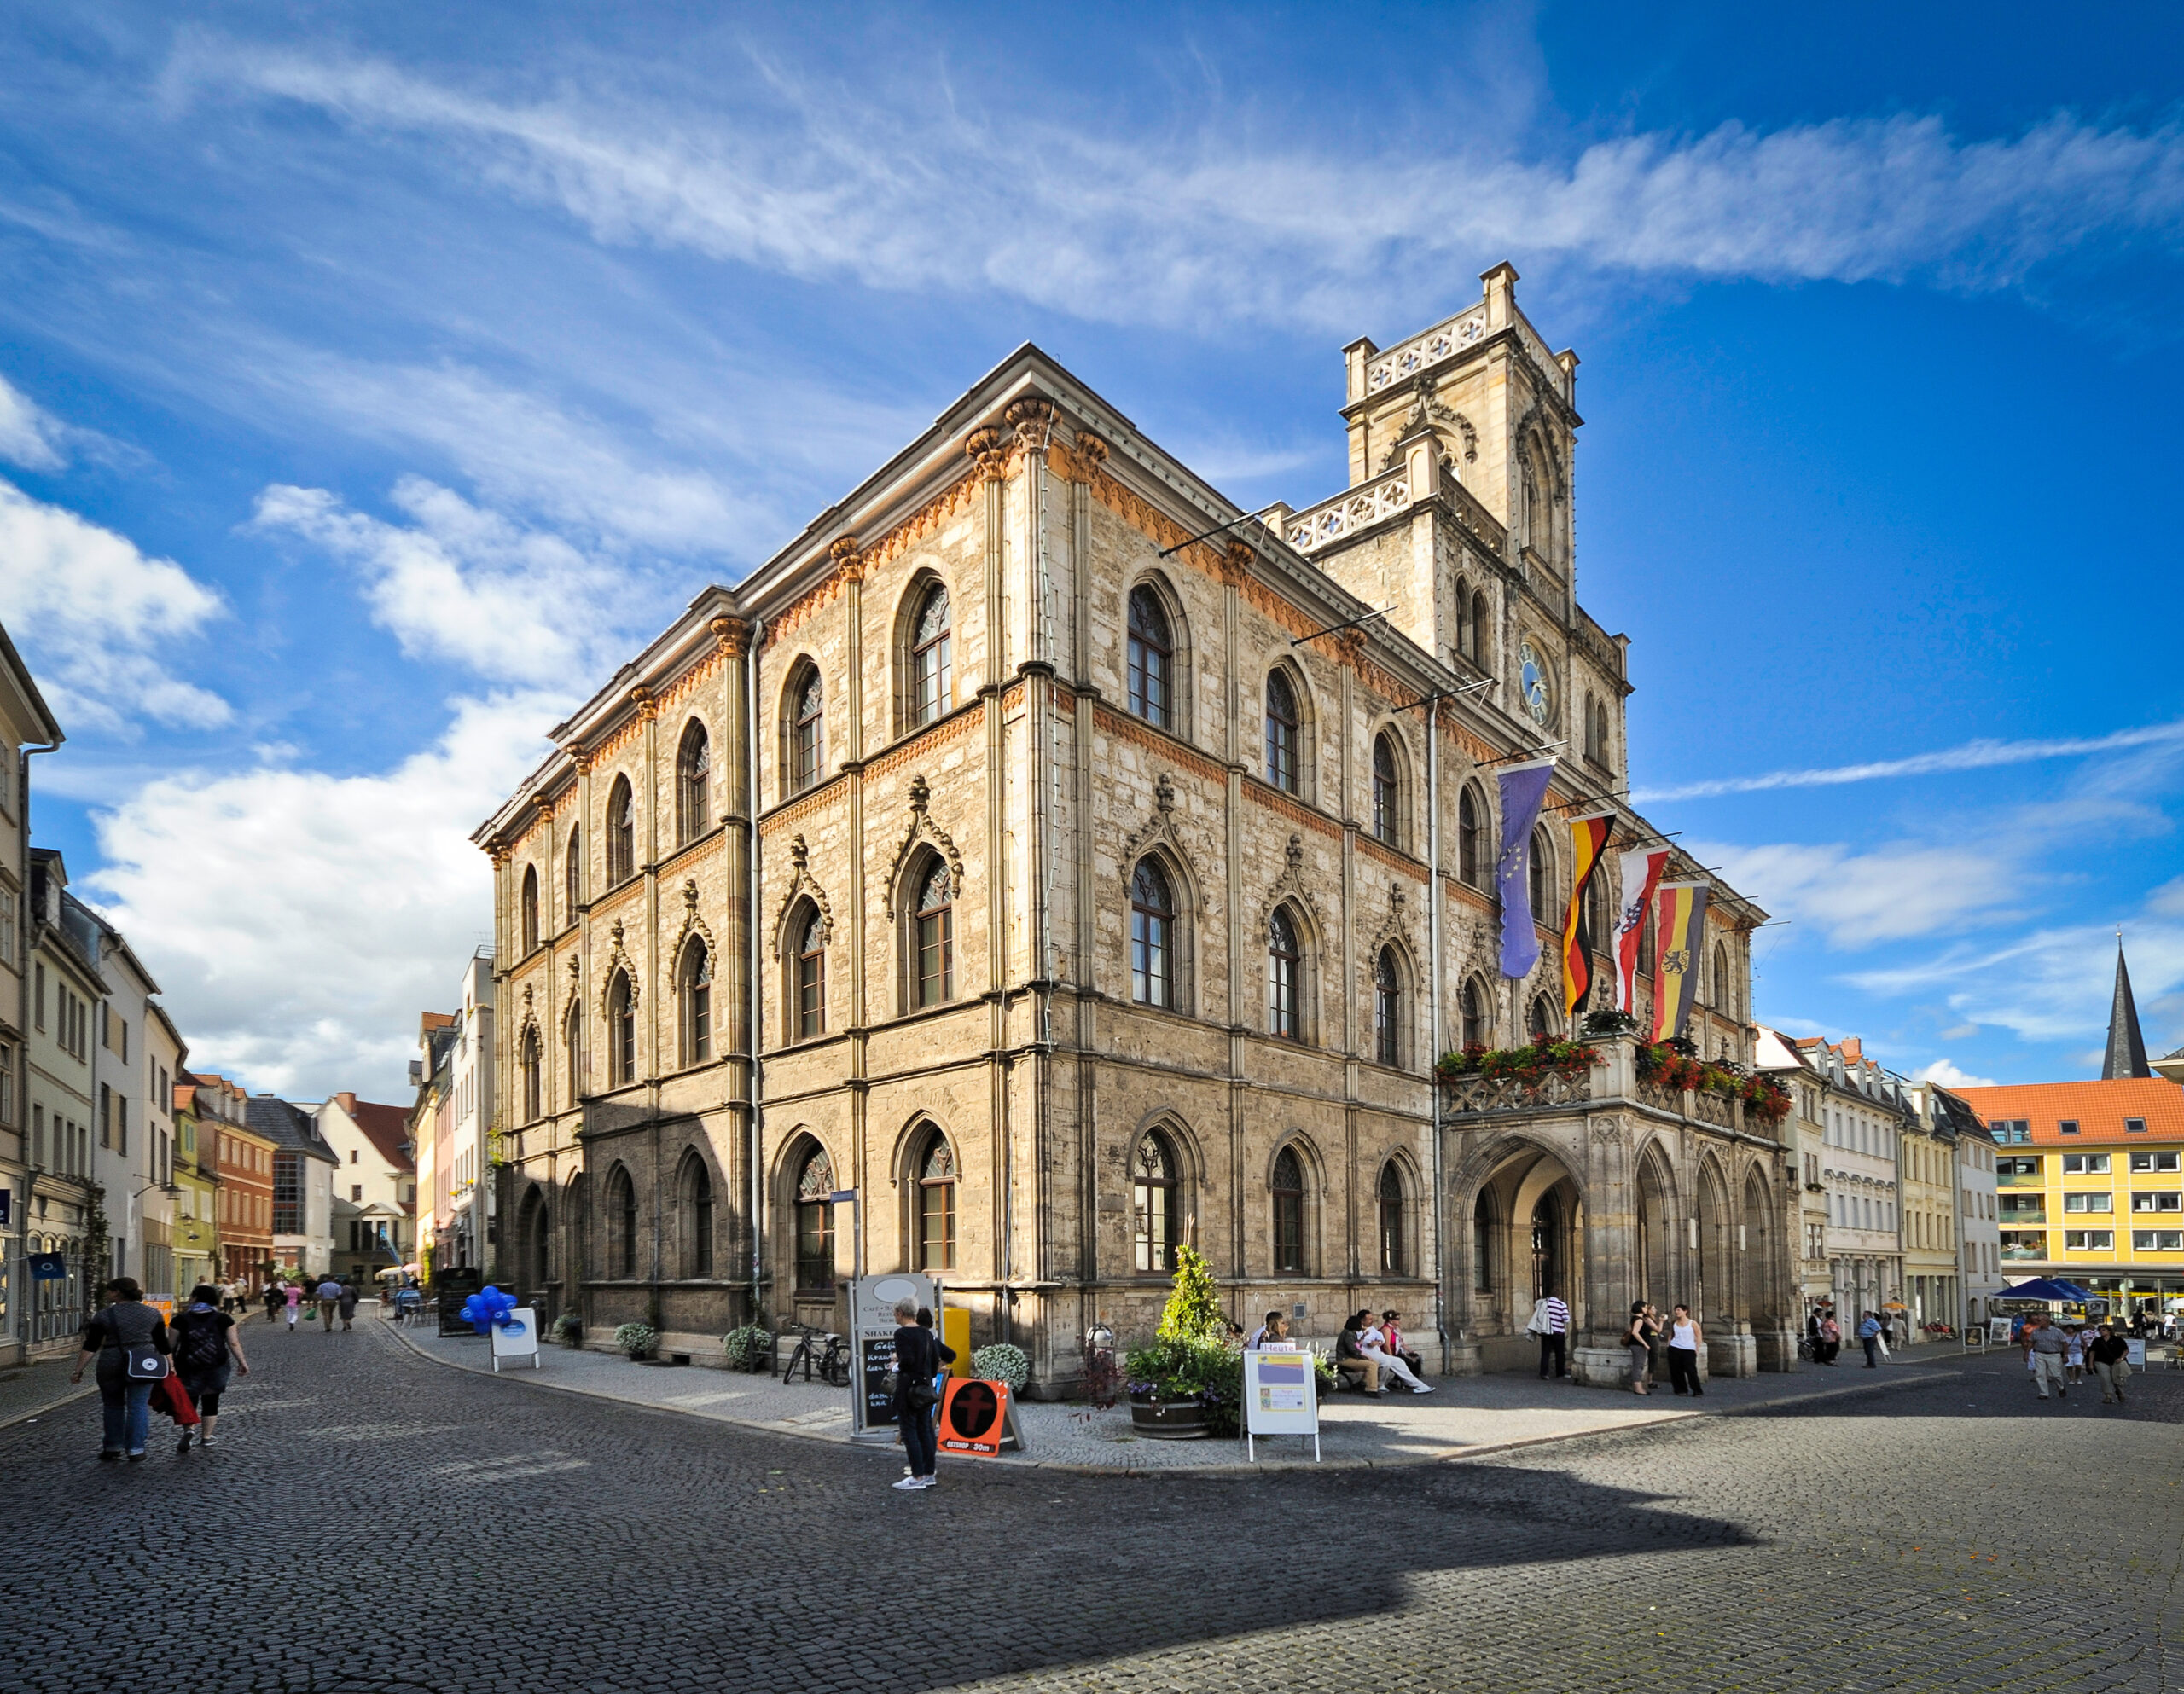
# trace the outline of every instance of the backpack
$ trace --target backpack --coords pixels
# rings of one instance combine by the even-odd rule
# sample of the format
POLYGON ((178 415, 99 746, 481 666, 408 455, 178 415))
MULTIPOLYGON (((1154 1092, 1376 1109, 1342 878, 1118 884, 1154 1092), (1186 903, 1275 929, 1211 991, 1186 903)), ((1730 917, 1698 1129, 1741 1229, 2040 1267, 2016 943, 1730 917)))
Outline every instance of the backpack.
POLYGON ((181 1344, 177 1349, 182 1367, 193 1372, 208 1372, 218 1369, 225 1360, 227 1353, 223 1326, 217 1320, 217 1314, 184 1313, 178 1317, 173 1327, 181 1332, 181 1344))

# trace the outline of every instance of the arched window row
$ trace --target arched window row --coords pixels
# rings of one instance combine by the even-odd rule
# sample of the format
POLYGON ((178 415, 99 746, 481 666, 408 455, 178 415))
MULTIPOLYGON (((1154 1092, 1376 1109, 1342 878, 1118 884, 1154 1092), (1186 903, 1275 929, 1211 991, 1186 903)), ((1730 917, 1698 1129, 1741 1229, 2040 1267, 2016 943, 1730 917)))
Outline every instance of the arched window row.
POLYGON ((705 833, 711 827, 712 762, 710 739, 702 723, 694 717, 685 728, 677 751, 676 798, 676 835, 678 847, 686 845, 705 833))
POLYGON ((541 940, 540 888, 538 874, 535 865, 526 865, 520 886, 520 951, 526 955, 537 948, 541 940))

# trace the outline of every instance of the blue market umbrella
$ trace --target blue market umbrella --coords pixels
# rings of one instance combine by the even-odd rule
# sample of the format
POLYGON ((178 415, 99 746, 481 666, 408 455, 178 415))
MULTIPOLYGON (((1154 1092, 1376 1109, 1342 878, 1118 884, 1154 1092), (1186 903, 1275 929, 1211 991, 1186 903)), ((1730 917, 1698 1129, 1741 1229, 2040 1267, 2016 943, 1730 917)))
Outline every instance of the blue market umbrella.
POLYGON ((2005 1289, 1988 1297, 1991 1299, 2048 1302, 2082 1302, 2092 1297, 2086 1291, 2069 1282, 2045 1278, 2036 1278, 2005 1289))

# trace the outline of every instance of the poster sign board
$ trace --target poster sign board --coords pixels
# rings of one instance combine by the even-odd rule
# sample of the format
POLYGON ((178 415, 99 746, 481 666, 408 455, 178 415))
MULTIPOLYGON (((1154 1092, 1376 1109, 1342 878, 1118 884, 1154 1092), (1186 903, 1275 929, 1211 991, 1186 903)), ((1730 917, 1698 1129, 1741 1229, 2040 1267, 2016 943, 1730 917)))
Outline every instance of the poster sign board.
POLYGON ((2127 1361, 2133 1371, 2142 1372, 2146 1368, 2146 1341, 2142 1338, 2129 1338, 2126 1343, 2127 1348, 2127 1361))
POLYGON ((520 1308, 514 1310, 506 1324, 494 1326, 491 1333, 492 1367, 497 1372, 503 1359, 520 1360, 527 1356, 536 1369, 543 1367, 538 1343, 538 1326, 535 1308, 520 1308))
POLYGON ((851 1314, 853 1373, 853 1437, 894 1429, 894 1404, 885 1390, 885 1378, 893 1366, 893 1336, 897 1325, 892 1308, 899 1300, 908 1299, 920 1306, 938 1310, 938 1287, 931 1277, 921 1273, 897 1273, 856 1278, 852 1282, 851 1314))
POLYGON ((994 1457, 1008 1446, 1023 1447, 1015 1420, 1013 1399, 1005 1383, 952 1377, 946 1381, 938 1429, 938 1452, 968 1456, 994 1457))
POLYGON ((1255 1463, 1255 1437, 1259 1435, 1292 1435, 1311 1438, 1316 1462, 1320 1459, 1316 1368, 1313 1355, 1304 1349, 1280 1351, 1263 1349, 1243 1354, 1247 1459, 1255 1463))
POLYGON ((2012 1319, 2003 1318, 1989 1318, 1987 1325, 1988 1341, 1990 1345, 2007 1346, 2012 1341, 2012 1319))

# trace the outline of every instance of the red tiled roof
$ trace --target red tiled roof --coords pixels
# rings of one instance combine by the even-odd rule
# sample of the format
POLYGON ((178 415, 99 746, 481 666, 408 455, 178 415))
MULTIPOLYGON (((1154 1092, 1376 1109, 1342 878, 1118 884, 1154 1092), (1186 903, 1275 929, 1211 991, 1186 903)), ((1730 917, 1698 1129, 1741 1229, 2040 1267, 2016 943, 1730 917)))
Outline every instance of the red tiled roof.
POLYGON ((2013 1119, 2029 1122, 2031 1143, 2051 1145, 2134 1142, 2158 1139, 2184 1140, 2184 1086, 2158 1078, 2126 1078, 1952 1089, 1989 1125, 2013 1119), (2144 1137, 2124 1130, 2125 1118, 2145 1119, 2144 1137), (2078 1134, 2061 1135, 2058 1125, 2065 1119, 2078 1123, 2078 1134))
POLYGON ((388 1163, 403 1171, 414 1171, 414 1161, 401 1152, 401 1144, 409 1138, 407 1108, 356 1099, 351 1108, 351 1116, 363 1132, 388 1163))

